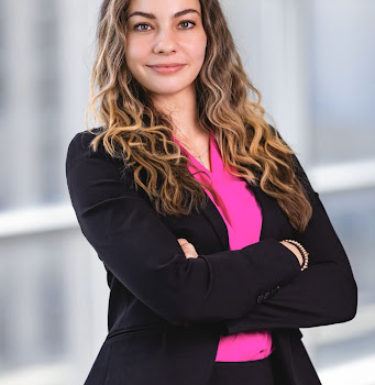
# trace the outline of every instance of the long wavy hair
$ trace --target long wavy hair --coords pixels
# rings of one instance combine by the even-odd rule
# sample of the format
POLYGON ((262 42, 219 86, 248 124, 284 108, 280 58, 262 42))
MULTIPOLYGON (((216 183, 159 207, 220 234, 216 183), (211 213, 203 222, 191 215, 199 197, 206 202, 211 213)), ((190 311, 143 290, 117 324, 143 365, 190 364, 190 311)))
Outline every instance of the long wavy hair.
MULTIPOLYGON (((131 169, 136 190, 140 188, 146 193, 157 213, 161 215, 189 215, 193 209, 199 211, 207 200, 203 187, 192 175, 187 168, 188 158, 171 138, 173 132, 172 123, 168 116, 155 108, 145 88, 134 79, 126 63, 126 22, 131 0, 104 0, 101 7, 97 31, 97 52, 91 76, 91 97, 86 113, 86 121, 91 110, 101 125, 90 145, 96 152, 100 142, 111 156, 123 160, 124 168, 131 169)), ((251 185, 258 186, 268 195, 275 198, 287 216, 293 228, 301 232, 305 230, 312 214, 312 208, 304 185, 295 174, 296 162, 292 149, 285 143, 276 130, 265 121, 265 109, 261 106, 261 94, 251 83, 246 74, 218 0, 200 0, 202 20, 207 37, 206 58, 195 82, 198 114, 201 127, 208 132, 213 132, 218 143, 224 164, 232 174, 246 179, 251 185)), ((211 186, 203 185, 212 192, 211 186)))

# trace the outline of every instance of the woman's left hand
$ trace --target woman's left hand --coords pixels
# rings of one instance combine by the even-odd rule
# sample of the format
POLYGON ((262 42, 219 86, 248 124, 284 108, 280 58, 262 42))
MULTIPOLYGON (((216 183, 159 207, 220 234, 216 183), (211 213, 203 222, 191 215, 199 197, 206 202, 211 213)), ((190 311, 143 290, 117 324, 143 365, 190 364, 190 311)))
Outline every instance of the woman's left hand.
POLYGON ((195 248, 193 244, 189 243, 186 239, 180 238, 178 241, 184 252, 186 258, 197 258, 198 256, 198 255, 195 248))

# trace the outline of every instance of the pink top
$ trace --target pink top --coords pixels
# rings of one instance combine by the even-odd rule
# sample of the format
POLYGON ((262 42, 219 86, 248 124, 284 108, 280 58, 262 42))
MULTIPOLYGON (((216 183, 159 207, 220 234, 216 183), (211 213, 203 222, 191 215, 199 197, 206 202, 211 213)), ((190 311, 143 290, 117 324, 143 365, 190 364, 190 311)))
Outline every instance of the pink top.
MULTIPOLYGON (((219 147, 212 133, 210 137, 210 157, 211 171, 204 166, 183 147, 176 138, 172 138, 189 158, 194 166, 188 165, 189 170, 197 180, 211 186, 218 196, 218 201, 215 201, 209 190, 205 189, 207 194, 218 209, 227 227, 229 240, 230 250, 240 249, 248 245, 259 241, 262 223, 262 216, 261 209, 252 192, 243 178, 233 176, 224 168, 219 147), (197 173, 197 169, 205 171, 208 175, 201 173, 197 173)), ((274 349, 270 330, 252 332, 242 332, 220 337, 218 348, 215 361, 230 361, 235 362, 257 360, 265 358, 271 354, 274 349)))

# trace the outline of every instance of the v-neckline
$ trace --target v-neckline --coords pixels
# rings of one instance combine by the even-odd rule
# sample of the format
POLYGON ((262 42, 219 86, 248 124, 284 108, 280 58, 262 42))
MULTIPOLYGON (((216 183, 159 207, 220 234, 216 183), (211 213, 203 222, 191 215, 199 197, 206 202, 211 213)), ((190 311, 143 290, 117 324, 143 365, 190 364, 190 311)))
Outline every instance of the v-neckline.
MULTIPOLYGON (((219 238, 224 250, 229 250, 229 236, 226 224, 218 209, 205 190, 206 201, 207 203, 202 212, 212 225, 219 238)), ((267 203, 267 196, 259 186, 255 186, 247 182, 247 186, 253 193, 261 208, 262 216, 262 221, 260 237, 260 241, 272 234, 271 230, 272 222, 268 216, 267 203)), ((216 140, 214 137, 212 132, 210 132, 210 155, 211 171, 209 170, 195 159, 180 143, 172 134, 172 139, 175 140, 182 149, 192 161, 197 163, 200 169, 204 168, 211 177, 214 170, 212 167, 213 153, 218 148, 214 148, 216 140)))

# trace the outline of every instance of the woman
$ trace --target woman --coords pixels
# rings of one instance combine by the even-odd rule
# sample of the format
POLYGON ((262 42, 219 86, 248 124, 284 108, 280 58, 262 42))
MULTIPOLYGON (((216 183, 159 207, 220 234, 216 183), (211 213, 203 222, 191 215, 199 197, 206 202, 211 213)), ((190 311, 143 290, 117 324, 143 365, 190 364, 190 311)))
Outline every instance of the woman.
POLYGON ((299 327, 310 327, 348 321, 355 316, 357 304, 357 288, 348 259, 316 192, 312 188, 297 158, 275 129, 265 122, 258 91, 248 81, 225 20, 217 0, 105 0, 102 5, 98 29, 98 51, 92 75, 92 108, 102 127, 78 133, 69 144, 66 167, 69 192, 82 232, 97 252, 106 269, 110 295, 108 320, 109 332, 89 373, 86 384, 127 385, 169 384, 174 385, 321 384, 302 342, 299 327), (254 94, 255 102, 248 99, 248 90, 254 94))

